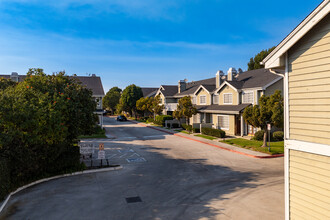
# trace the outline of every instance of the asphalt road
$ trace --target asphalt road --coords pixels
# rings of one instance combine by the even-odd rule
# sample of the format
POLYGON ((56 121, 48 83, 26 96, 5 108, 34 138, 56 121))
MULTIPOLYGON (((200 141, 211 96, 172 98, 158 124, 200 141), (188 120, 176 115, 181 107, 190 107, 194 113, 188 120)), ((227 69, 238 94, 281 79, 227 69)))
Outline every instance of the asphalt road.
POLYGON ((110 140, 90 140, 96 143, 104 142, 107 156, 111 162, 123 165, 122 170, 68 177, 37 185, 23 191, 12 197, 4 212, 0 215, 0 219, 167 219, 284 219, 284 191, 283 158, 265 159, 256 159, 226 151, 203 144, 134 124, 130 122, 116 122, 113 117, 104 119, 106 126, 107 132, 115 138, 110 140))

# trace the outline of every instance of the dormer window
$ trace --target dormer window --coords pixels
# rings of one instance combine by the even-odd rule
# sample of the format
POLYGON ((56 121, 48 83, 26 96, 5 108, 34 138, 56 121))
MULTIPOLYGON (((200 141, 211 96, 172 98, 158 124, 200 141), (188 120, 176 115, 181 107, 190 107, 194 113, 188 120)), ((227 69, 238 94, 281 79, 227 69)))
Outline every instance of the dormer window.
POLYGON ((206 95, 201 95, 200 98, 200 105, 206 104, 206 95))
POLYGON ((227 93, 223 94, 223 101, 224 99, 223 103, 226 104, 232 104, 233 102, 233 94, 231 93, 227 93))
POLYGON ((243 99, 242 97, 243 103, 252 103, 253 105, 254 99, 254 92, 252 91, 250 92, 243 92, 243 99))

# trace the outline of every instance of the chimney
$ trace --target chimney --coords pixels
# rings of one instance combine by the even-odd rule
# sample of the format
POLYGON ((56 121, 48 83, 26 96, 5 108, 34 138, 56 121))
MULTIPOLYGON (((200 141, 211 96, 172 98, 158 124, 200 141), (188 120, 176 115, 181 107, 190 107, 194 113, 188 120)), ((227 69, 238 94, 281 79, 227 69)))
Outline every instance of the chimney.
POLYGON ((222 82, 222 78, 224 75, 223 71, 222 70, 218 70, 220 71, 217 71, 216 76, 216 88, 219 88, 222 82))
POLYGON ((12 72, 10 78, 12 81, 18 82, 18 73, 16 72, 12 72))
POLYGON ((178 93, 180 93, 186 90, 186 79, 184 80, 179 80, 178 85, 178 93))
POLYGON ((96 77, 96 74, 92 74, 92 77, 96 77))
POLYGON ((234 80, 235 78, 235 76, 237 72, 235 68, 231 67, 231 69, 230 67, 227 73, 227 80, 230 81, 234 80))

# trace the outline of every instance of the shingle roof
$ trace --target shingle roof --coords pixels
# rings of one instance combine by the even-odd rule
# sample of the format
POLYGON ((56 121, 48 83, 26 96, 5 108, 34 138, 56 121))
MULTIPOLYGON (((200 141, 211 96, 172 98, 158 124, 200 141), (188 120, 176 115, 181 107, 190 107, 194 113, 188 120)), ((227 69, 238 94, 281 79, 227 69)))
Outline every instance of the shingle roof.
POLYGON ((212 78, 210 78, 202 80, 189 82, 187 84, 187 88, 188 88, 198 85, 198 86, 201 85, 214 85, 216 84, 216 80, 215 82, 216 78, 214 77, 212 78))
POLYGON ((184 91, 180 93, 177 93, 173 96, 178 97, 182 97, 194 94, 197 89, 198 89, 200 85, 195 85, 191 87, 190 87, 184 91))
POLYGON ((158 89, 159 88, 157 88, 141 87, 142 93, 143 93, 143 97, 153 97, 156 93, 158 89))
POLYGON ((164 96, 171 96, 175 95, 178 91, 178 86, 172 85, 160 85, 165 89, 160 91, 162 92, 164 96))
MULTIPOLYGON (((68 77, 76 79, 79 81, 89 89, 91 89, 93 93, 93 95, 98 96, 104 96, 104 92, 103 87, 101 80, 101 78, 97 76, 70 76, 68 77)), ((23 82, 26 77, 26 75, 18 75, 19 82, 23 82)), ((3 78, 10 79, 10 75, 0 75, 0 78, 3 78)))
POLYGON ((248 106, 252 104, 248 104, 230 105, 220 105, 214 104, 212 105, 197 105, 195 106, 197 110, 197 111, 202 112, 207 112, 222 113, 226 113, 237 114, 243 110, 248 106))
POLYGON ((229 83, 233 86, 238 89, 255 88, 259 87, 263 87, 277 79, 282 78, 282 77, 271 72, 267 69, 257 69, 255 70, 247 71, 240 74, 236 79, 237 80, 230 81, 226 81, 229 83))
POLYGON ((88 88, 92 90, 94 96, 104 96, 104 92, 103 87, 101 80, 101 78, 97 76, 70 76, 70 78, 74 78, 79 80, 82 84, 83 85, 84 85, 88 88))

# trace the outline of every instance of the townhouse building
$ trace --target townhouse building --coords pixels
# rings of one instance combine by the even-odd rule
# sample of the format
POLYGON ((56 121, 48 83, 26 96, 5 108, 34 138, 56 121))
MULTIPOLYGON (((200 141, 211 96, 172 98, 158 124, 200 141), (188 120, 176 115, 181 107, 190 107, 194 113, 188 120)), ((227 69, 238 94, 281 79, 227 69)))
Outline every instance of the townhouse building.
POLYGON ((280 69, 285 71, 284 84, 284 113, 285 118, 284 135, 285 203, 285 219, 330 219, 330 55, 330 5, 329 0, 325 0, 313 11, 290 33, 279 44, 262 62, 265 66, 265 68, 275 70, 280 69))

